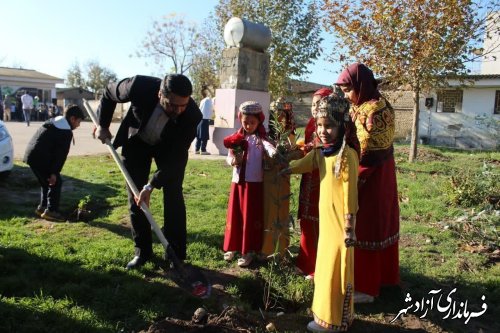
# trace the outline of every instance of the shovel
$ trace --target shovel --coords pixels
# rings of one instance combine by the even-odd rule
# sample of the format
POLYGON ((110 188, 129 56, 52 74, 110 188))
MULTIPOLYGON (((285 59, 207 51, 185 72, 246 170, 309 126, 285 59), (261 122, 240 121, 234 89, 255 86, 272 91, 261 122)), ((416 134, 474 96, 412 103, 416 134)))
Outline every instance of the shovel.
MULTIPOLYGON (((165 250, 167 256, 171 261, 173 265, 174 271, 178 276, 173 279, 178 283, 178 285, 190 291, 192 295, 203 298, 207 298, 210 294, 210 286, 201 271, 195 267, 181 262, 168 242, 160 228, 154 219, 147 205, 143 201, 140 206, 157 237, 158 237, 165 250)), ((135 197, 139 197, 139 192, 131 177, 125 167, 120 157, 112 145, 108 138, 105 143, 113 158, 118 166, 128 185, 135 197)), ((95 126, 98 126, 98 121, 96 116, 89 104, 87 100, 83 99, 84 104, 87 111, 95 126)))

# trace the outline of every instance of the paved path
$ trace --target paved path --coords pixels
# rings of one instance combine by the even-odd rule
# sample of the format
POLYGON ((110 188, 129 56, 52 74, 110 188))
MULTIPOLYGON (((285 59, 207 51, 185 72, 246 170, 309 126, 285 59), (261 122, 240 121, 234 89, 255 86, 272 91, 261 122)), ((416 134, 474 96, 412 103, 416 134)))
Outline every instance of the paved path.
MULTIPOLYGON (((87 121, 81 123, 80 127, 74 130, 75 145, 71 145, 69 156, 76 156, 102 154, 109 153, 107 146, 101 143, 100 140, 93 139, 92 134, 92 123, 87 121)), ((14 147, 14 160, 20 160, 23 158, 26 147, 29 141, 38 128, 44 123, 42 122, 32 122, 28 128, 24 122, 10 121, 12 122, 4 122, 13 139, 14 147)), ((190 158, 201 159, 222 159, 226 156, 214 155, 209 155, 203 156, 190 153, 190 158)), ((115 134, 120 123, 112 123, 110 129, 112 134, 115 134)))

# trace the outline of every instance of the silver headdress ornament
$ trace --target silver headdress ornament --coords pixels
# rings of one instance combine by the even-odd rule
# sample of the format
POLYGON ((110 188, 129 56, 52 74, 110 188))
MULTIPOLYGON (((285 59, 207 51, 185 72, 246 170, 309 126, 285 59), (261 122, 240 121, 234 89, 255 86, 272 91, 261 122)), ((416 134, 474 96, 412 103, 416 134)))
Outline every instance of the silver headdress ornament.
POLYGON ((315 118, 329 118, 335 122, 339 122, 341 119, 346 120, 350 119, 348 113, 350 105, 346 98, 340 97, 337 93, 333 93, 320 99, 315 107, 317 112, 315 118), (335 113, 339 113, 339 115, 335 115, 335 113))
MULTIPOLYGON (((350 105, 347 99, 343 97, 343 93, 339 91, 335 88, 333 93, 320 99, 317 104, 316 109, 317 112, 314 118, 327 118, 339 126, 345 126, 344 124, 349 121, 349 112, 350 105)), ((342 144, 338 154, 334 169, 334 173, 336 178, 339 180, 343 157, 346 145, 345 132, 342 140, 342 144)))

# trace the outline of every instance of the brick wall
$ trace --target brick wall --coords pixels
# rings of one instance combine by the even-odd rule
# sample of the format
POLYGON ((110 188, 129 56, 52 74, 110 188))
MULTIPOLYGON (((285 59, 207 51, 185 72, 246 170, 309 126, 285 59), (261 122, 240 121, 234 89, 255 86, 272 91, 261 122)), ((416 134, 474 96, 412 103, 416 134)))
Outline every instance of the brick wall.
POLYGON ((410 136, 412 128, 413 116, 413 110, 409 109, 395 109, 395 139, 406 139, 410 136))

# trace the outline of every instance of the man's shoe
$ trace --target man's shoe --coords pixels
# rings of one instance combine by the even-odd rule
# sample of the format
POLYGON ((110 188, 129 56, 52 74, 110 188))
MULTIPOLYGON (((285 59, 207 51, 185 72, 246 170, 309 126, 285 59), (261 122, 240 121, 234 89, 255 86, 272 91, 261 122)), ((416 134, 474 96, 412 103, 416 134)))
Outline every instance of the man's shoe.
POLYGON ((45 209, 43 213, 42 213, 40 217, 46 220, 54 222, 65 222, 66 220, 66 218, 60 213, 56 211, 50 211, 47 209, 45 209))
POLYGON ((42 217, 42 215, 44 212, 46 208, 41 206, 38 206, 35 211, 35 213, 38 217, 42 217))
POLYGON ((211 155, 211 153, 206 151, 203 151, 199 154, 204 155, 211 155))
POLYGON ((143 265, 149 260, 139 256, 134 256, 134 258, 127 264, 126 269, 128 270, 133 269, 137 269, 143 266, 143 265))
POLYGON ((202 152, 200 151, 195 151, 195 154, 200 154, 202 152))

